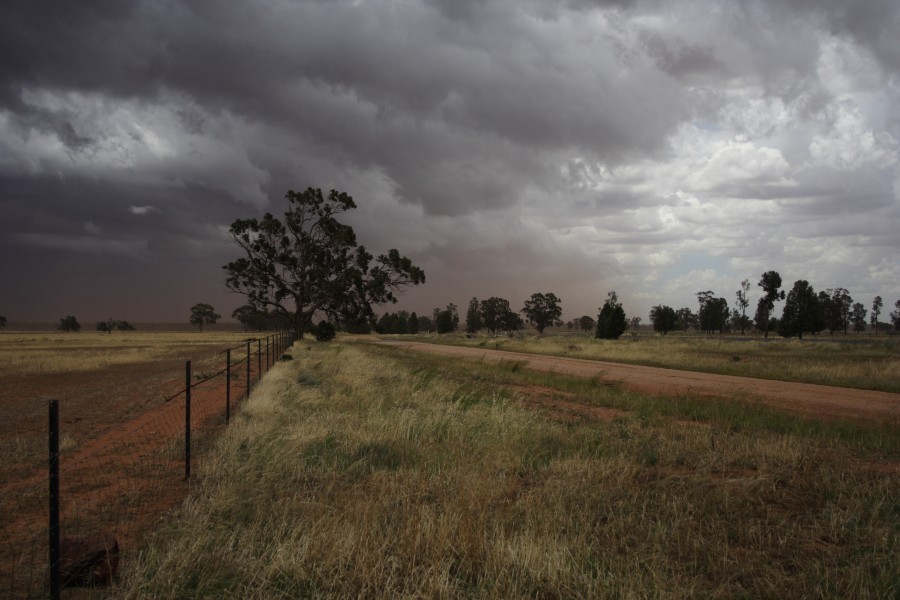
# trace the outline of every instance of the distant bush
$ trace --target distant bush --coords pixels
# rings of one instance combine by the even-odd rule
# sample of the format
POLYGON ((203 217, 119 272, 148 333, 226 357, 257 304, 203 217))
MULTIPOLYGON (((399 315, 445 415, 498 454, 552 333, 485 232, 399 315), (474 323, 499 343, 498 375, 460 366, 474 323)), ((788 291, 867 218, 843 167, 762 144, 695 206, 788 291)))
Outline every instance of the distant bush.
POLYGON ((327 321, 322 321, 314 327, 312 332, 318 342, 324 342, 329 341, 334 338, 336 334, 336 330, 334 325, 327 321))

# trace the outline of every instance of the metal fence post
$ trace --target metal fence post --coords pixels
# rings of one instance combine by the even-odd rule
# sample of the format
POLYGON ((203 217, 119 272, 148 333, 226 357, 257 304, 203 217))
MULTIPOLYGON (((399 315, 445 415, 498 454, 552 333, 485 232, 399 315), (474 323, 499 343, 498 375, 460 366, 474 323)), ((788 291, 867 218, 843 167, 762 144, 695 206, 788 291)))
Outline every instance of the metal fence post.
POLYGON ((247 365, 246 390, 247 398, 249 398, 251 389, 251 373, 250 350, 250 343, 248 340, 246 348, 246 361, 247 365))
POLYGON ((225 417, 226 425, 229 424, 230 418, 230 401, 231 379, 231 349, 226 350, 226 408, 225 417))
POLYGON ((270 367, 270 342, 271 336, 267 336, 266 341, 266 365, 267 371, 270 367))
POLYGON ((61 598, 61 585, 60 566, 61 552, 60 545, 59 482, 59 433, 58 400, 51 400, 49 404, 49 544, 50 576, 50 597, 55 600, 61 598))
POLYGON ((262 358, 261 345, 261 341, 258 337, 257 341, 258 343, 257 355, 258 371, 258 382, 261 381, 262 373, 262 358))
POLYGON ((190 478, 190 460, 191 442, 190 438, 191 430, 191 360, 186 361, 185 379, 186 383, 185 422, 185 481, 190 478))

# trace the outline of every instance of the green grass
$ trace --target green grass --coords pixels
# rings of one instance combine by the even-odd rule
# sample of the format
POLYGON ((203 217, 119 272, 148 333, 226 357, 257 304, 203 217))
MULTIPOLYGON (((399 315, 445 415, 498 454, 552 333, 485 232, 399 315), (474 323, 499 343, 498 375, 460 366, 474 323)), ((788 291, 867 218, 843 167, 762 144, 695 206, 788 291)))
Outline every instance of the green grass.
POLYGON ((468 338, 461 334, 406 336, 397 338, 434 343, 617 362, 695 371, 885 391, 900 393, 900 339, 892 338, 859 340, 851 336, 834 338, 838 341, 768 339, 746 340, 733 339, 729 336, 640 336, 636 340, 627 335, 618 340, 601 340, 582 334, 536 336, 520 333, 512 337, 479 335, 468 338))
MULTIPOLYGON (((900 539, 900 485, 897 444, 881 442, 855 423, 846 434, 836 421, 808 431, 809 422, 733 401, 724 415, 699 398, 664 402, 585 380, 530 372, 515 365, 454 361, 386 348, 337 342, 293 351, 294 361, 278 364, 264 379, 206 461, 187 504, 163 526, 137 560, 129 560, 115 595, 126 598, 465 597, 766 597, 887 598, 900 594, 900 572, 895 555, 900 539), (611 420, 556 421, 520 405, 525 393, 622 409, 624 416, 611 420)), ((885 437, 899 438, 896 426, 885 437)))

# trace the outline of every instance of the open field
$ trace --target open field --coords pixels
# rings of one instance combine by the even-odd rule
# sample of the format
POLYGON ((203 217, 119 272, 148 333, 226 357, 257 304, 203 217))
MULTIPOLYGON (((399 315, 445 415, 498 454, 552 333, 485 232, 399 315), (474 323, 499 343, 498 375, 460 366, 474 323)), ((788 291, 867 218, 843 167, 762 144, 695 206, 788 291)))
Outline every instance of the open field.
POLYGON ((406 336, 386 336, 427 342, 580 358, 722 374, 895 392, 900 392, 900 336, 838 336, 833 340, 826 336, 804 340, 772 338, 743 339, 730 336, 655 336, 643 335, 634 340, 627 334, 619 340, 600 340, 586 334, 569 334, 537 336, 521 333, 511 337, 479 335, 468 338, 462 334, 406 336))
POLYGON ((65 449, 70 450, 99 433, 159 404, 184 385, 184 361, 194 360, 193 370, 198 374, 214 372, 223 358, 222 349, 258 338, 260 334, 207 332, 201 333, 170 333, 118 332, 112 333, 0 332, 0 419, 5 424, 0 431, 0 448, 6 457, 6 466, 46 459, 47 400, 54 399, 61 401, 61 419, 69 425, 65 428, 65 449))
POLYGON ((295 344, 293 361, 280 363, 264 380, 219 443, 184 507, 158 532, 138 563, 128 568, 115 594, 126 598, 271 597, 769 597, 888 598, 900 594, 900 569, 895 556, 900 539, 900 427, 861 421, 815 420, 728 398, 680 397, 677 402, 604 384, 597 379, 530 371, 517 361, 495 363, 454 359, 345 340, 329 344, 295 344))

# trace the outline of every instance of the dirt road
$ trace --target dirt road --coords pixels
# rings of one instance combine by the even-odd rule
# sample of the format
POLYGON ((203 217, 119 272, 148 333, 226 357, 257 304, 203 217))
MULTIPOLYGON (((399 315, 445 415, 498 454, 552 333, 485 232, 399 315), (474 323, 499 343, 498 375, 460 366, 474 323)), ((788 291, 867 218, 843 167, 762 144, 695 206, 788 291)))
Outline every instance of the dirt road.
POLYGON ((616 382, 625 389, 646 393, 671 396, 692 395, 721 398, 735 398, 762 402, 794 413, 822 417, 849 417, 883 421, 900 419, 900 394, 734 376, 713 374, 572 358, 537 355, 489 349, 441 345, 399 340, 379 340, 375 343, 414 350, 475 360, 502 361, 520 361, 530 369, 584 377, 598 377, 605 381, 616 382))

